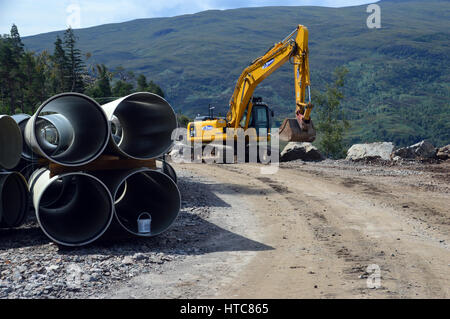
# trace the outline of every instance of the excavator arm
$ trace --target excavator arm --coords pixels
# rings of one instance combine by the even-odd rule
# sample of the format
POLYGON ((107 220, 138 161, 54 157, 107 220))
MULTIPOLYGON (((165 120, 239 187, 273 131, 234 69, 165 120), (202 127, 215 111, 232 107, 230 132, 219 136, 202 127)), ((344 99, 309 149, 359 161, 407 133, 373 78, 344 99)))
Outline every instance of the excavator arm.
POLYGON ((277 43, 262 56, 253 61, 242 73, 238 80, 234 91, 230 101, 230 107, 227 116, 227 126, 234 128, 242 127, 247 130, 249 123, 249 116, 247 116, 244 124, 241 123, 244 114, 251 114, 252 108, 252 96, 256 87, 266 78, 285 63, 289 61, 294 65, 296 105, 296 119, 286 119, 280 129, 280 138, 289 141, 313 141, 315 137, 315 133, 310 120, 310 114, 312 107, 309 90, 310 82, 308 50, 308 31, 306 27, 299 25, 296 29, 282 41, 277 43), (308 104, 306 101, 306 92, 309 96, 308 104))

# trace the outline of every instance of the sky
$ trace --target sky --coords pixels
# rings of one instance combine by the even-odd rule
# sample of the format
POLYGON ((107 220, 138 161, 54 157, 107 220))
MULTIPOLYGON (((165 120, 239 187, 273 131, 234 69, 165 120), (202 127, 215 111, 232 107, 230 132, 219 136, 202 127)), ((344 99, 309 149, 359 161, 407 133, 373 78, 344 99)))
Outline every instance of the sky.
POLYGON ((189 14, 212 9, 230 9, 244 7, 275 6, 296 6, 309 5, 333 7, 340 7, 367 4, 377 2, 376 0, 280 0, 197 0, 188 1, 174 0, 53 0, 0 0, 0 34, 9 33, 12 24, 15 23, 18 27, 21 36, 25 36, 66 29, 69 25, 76 29, 111 23, 117 23, 141 18, 170 17, 185 14, 189 14))

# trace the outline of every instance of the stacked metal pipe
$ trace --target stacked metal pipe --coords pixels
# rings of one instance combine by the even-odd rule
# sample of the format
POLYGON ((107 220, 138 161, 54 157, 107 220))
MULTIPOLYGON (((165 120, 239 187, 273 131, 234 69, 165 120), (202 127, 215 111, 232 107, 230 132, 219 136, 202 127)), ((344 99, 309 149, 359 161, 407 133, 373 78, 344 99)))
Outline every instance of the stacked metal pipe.
POLYGON ((20 173, 7 171, 16 167, 19 163, 23 146, 21 130, 13 118, 6 115, 0 115, 0 228, 7 228, 20 226, 26 217, 28 209, 28 192, 26 180, 20 173))
MULTIPOLYGON (((177 124, 175 113, 169 103, 160 96, 145 92, 138 92, 101 106, 94 100, 79 93, 66 93, 57 95, 44 102, 32 116, 22 114, 11 117, 0 117, 0 165, 7 169, 19 169, 29 176, 28 185, 36 217, 43 232, 54 242, 68 246, 79 246, 91 243, 102 236, 111 227, 119 228, 134 235, 147 237, 159 235, 171 226, 179 213, 181 200, 176 181, 176 173, 170 165, 164 162, 161 170, 138 168, 131 170, 99 171, 85 172, 76 168, 89 164, 103 154, 114 154, 123 158, 149 160, 162 156, 172 145, 171 135, 177 124), (52 176, 48 167, 38 167, 38 158, 43 158, 54 163, 72 168, 70 173, 52 176)), ((8 212, 23 210, 28 201, 22 191, 18 190, 20 180, 26 180, 18 173, 6 173, 0 173, 0 196, 0 202, 8 212)), ((27 214, 15 213, 17 218, 9 217, 2 209, 8 227, 17 227, 27 214)))

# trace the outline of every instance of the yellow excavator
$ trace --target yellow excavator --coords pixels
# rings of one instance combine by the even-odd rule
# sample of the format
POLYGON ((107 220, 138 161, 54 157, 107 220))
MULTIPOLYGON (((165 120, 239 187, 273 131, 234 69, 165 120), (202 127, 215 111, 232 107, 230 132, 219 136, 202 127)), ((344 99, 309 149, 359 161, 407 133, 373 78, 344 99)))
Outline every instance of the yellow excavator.
POLYGON ((310 115, 313 106, 311 103, 308 49, 308 29, 302 25, 298 25, 296 29, 283 40, 272 47, 262 56, 253 61, 242 73, 238 80, 229 104, 229 110, 225 119, 214 117, 211 111, 211 106, 209 116, 199 116, 187 126, 188 142, 206 144, 212 142, 226 143, 227 138, 237 139, 235 135, 226 133, 229 128, 236 129, 241 128, 245 130, 255 128, 257 133, 261 130, 267 136, 258 136, 258 138, 270 139, 271 119, 274 115, 272 110, 258 97, 253 97, 254 90, 262 81, 289 60, 294 66, 294 77, 296 104, 295 118, 288 118, 283 121, 279 131, 279 136, 282 141, 309 142, 314 141, 316 133, 310 115), (308 94, 308 101, 305 100, 308 94))

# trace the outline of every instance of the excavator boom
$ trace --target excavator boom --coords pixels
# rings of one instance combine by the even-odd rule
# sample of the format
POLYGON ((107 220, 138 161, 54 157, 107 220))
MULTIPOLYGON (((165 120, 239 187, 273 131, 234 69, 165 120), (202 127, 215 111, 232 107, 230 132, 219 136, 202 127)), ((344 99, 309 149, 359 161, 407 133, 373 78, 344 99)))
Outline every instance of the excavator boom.
POLYGON ((263 104, 261 99, 252 97, 256 87, 266 78, 288 61, 293 65, 294 69, 295 101, 296 99, 295 118, 286 118, 280 128, 279 134, 281 141, 312 142, 315 138, 315 130, 310 115, 313 105, 311 104, 310 91, 309 57, 308 44, 308 29, 299 24, 296 29, 283 40, 275 44, 262 56, 254 60, 240 75, 229 103, 229 110, 225 119, 210 116, 203 119, 199 118, 188 124, 188 136, 190 142, 200 142, 204 144, 213 141, 225 141, 230 138, 226 132, 235 129, 264 128, 267 135, 261 138, 269 138, 271 121, 268 119, 274 115, 267 105, 263 104))
MULTIPOLYGON (((285 141, 306 142, 312 142, 315 138, 315 130, 311 120, 310 115, 313 105, 311 104, 310 91, 309 55, 308 46, 308 29, 304 26, 298 25, 296 29, 282 41, 277 43, 262 56, 252 62, 242 73, 237 82, 233 95, 230 100, 230 109, 227 115, 227 126, 237 128, 242 125, 241 120, 246 112, 250 114, 252 107, 252 96, 257 85, 285 63, 290 60, 294 67, 294 78, 296 102, 295 118, 289 118, 284 120, 280 128, 280 139, 285 141), (309 98, 306 102, 306 96, 307 92, 309 98)), ((248 128, 249 117, 247 116, 244 128, 248 128)))

